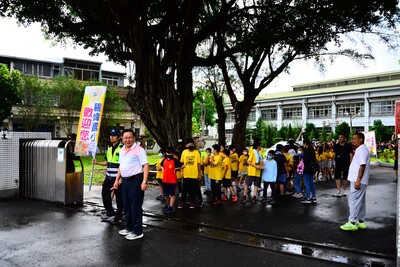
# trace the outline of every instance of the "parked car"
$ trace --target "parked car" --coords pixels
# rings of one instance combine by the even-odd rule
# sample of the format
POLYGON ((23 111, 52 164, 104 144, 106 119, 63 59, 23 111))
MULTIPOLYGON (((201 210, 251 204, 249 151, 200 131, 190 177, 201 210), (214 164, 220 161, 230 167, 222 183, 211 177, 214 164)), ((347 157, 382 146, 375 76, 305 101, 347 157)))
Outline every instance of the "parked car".
MULTIPOLYGON (((284 146, 288 145, 288 141, 279 141, 279 142, 275 144, 269 148, 266 149, 266 153, 267 152, 270 150, 274 150, 274 151, 276 150, 276 146, 279 144, 282 144, 284 146)), ((294 145, 297 147, 299 147, 303 145, 299 142, 294 142, 294 145)))

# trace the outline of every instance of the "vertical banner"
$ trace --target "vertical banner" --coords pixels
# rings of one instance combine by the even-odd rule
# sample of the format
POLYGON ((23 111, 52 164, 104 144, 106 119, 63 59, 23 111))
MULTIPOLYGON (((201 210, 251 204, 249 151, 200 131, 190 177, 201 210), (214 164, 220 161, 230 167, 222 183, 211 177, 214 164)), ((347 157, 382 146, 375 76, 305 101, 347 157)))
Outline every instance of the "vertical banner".
POLYGON ((375 135, 375 131, 364 131, 365 139, 364 143, 367 147, 369 150, 371 156, 377 156, 376 140, 375 135))
POLYGON ((78 128, 75 149, 75 154, 81 156, 95 156, 96 153, 102 115, 107 87, 105 86, 89 86, 85 88, 85 92, 82 104, 78 128))
POLYGON ((400 101, 398 100, 396 101, 395 102, 395 138, 400 138, 400 101))

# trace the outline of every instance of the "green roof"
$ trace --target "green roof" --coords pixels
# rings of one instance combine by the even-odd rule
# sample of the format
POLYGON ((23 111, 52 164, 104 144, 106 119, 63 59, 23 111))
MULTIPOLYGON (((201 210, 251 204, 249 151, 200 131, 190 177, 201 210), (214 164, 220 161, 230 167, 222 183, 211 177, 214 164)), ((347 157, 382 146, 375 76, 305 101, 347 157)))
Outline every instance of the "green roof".
POLYGON ((342 92, 357 91, 362 90, 364 91, 368 89, 374 89, 388 87, 400 86, 400 80, 391 80, 387 81, 382 81, 369 83, 365 83, 350 85, 339 86, 335 87, 331 87, 316 89, 300 91, 292 91, 279 93, 275 93, 263 95, 260 95, 255 99, 259 101, 262 100, 272 100, 284 98, 292 98, 308 96, 315 95, 320 95, 336 93, 342 92))

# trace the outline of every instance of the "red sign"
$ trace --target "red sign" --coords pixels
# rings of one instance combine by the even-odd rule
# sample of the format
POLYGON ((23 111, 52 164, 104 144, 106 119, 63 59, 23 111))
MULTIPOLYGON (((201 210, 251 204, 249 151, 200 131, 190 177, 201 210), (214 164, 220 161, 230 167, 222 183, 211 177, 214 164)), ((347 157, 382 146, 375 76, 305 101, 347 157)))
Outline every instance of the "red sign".
POLYGON ((400 138, 400 101, 396 101, 395 104, 395 137, 400 138))

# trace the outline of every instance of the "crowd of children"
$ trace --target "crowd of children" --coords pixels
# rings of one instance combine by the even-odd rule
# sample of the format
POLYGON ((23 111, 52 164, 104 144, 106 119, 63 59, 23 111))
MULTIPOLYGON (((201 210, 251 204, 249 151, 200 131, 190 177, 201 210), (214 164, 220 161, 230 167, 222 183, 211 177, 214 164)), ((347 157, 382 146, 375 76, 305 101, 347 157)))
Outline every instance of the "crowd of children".
POLYGON ((175 148, 161 149, 161 158, 157 163, 157 178, 160 188, 160 193, 157 199, 167 202, 162 212, 169 214, 174 212, 175 194, 177 187, 179 194, 178 208, 183 208, 187 203, 192 208, 203 207, 203 194, 206 195, 207 203, 216 206, 221 206, 225 202, 230 201, 234 203, 238 201, 240 192, 244 191, 240 200, 241 204, 250 201, 255 205, 259 195, 262 191, 261 203, 268 203, 273 205, 286 195, 290 195, 301 200, 304 204, 317 203, 314 183, 321 181, 334 179, 335 163, 334 141, 321 144, 315 143, 298 147, 292 142, 285 146, 278 144, 275 150, 270 150, 265 153, 262 148, 259 141, 255 141, 250 149, 244 149, 239 156, 234 145, 226 147, 215 144, 202 154, 196 147, 192 138, 186 141, 186 148, 179 157, 175 148), (202 195, 201 186, 203 182, 205 190, 202 195))

